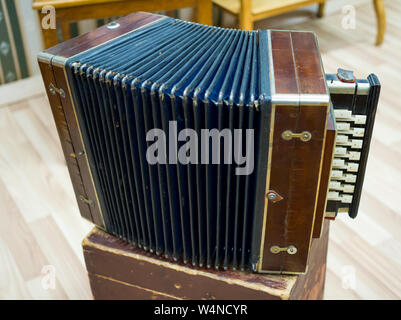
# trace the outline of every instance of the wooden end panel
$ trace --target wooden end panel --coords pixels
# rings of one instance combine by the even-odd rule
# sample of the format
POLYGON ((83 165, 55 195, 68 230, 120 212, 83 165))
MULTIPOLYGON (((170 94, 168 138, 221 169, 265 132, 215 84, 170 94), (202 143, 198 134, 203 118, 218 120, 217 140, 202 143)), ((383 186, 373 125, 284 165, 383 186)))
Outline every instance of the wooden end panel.
POLYGON ((321 165, 322 160, 328 110, 328 106, 301 105, 298 119, 296 132, 302 132, 306 131, 310 132, 312 136, 311 140, 304 142, 297 138, 295 142, 295 151, 291 169, 290 182, 291 187, 287 195, 289 199, 289 204, 287 211, 285 240, 287 246, 294 245, 297 249, 297 254, 283 254, 282 269, 297 272, 305 272, 311 243, 320 179, 321 165))
POLYGON ((272 155, 270 169, 270 180, 267 192, 274 191, 283 198, 278 201, 268 201, 264 240, 261 265, 261 271, 273 271, 285 273, 304 273, 306 269, 311 242, 319 183, 321 161, 327 115, 327 109, 323 106, 294 106, 280 105, 275 107, 274 132, 272 155), (308 141, 303 141, 297 137, 287 140, 283 139, 282 133, 288 130, 297 133, 305 131, 311 132, 312 138, 308 141), (297 254, 289 254, 285 251, 278 253, 271 253, 271 247, 276 246, 283 248, 291 246, 296 246, 297 254))
POLYGON ((316 208, 316 212, 315 221, 313 229, 313 238, 317 238, 321 237, 322 232, 324 223, 324 218, 326 209, 328 188, 330 181, 331 170, 335 145, 336 134, 335 121, 332 113, 329 113, 328 117, 326 134, 324 148, 323 158, 320 181, 318 199, 316 208))
POLYGON ((320 58, 314 35, 308 32, 271 31, 270 36, 272 52, 271 66, 274 70, 273 84, 275 89, 272 97, 275 108, 274 133, 272 155, 270 166, 270 178, 266 192, 273 191, 280 195, 280 201, 267 200, 266 218, 262 259, 260 265, 261 271, 274 271, 284 273, 304 273, 306 269, 311 242, 320 178, 323 149, 328 111, 327 95, 320 58), (272 247, 287 248, 293 245, 296 249, 296 254, 290 254, 285 251, 275 253, 271 251, 272 247), (311 133, 311 140, 303 141, 299 135, 304 132, 311 133), (284 139, 282 135, 286 131, 296 135, 289 139, 284 139))
POLYGON ((299 91, 299 94, 320 94, 327 95, 328 93, 326 88, 325 77, 321 63, 320 55, 317 44, 316 39, 314 34, 309 32, 291 32, 292 45, 297 75, 299 91))
POLYGON ((83 183, 80 167, 74 155, 77 155, 77 149, 74 144, 67 121, 64 107, 61 100, 62 98, 57 94, 52 95, 49 91, 50 84, 56 85, 52 66, 44 62, 39 62, 39 65, 50 104, 52 112, 66 161, 76 197, 78 201, 78 205, 81 215, 89 221, 93 221, 91 210, 89 205, 81 201, 79 197, 83 195, 86 199, 88 196, 83 183))
MULTIPOLYGON (((81 135, 74 108, 69 86, 67 82, 67 77, 63 66, 53 66, 54 84, 57 88, 64 90, 65 94, 65 98, 60 98, 71 140, 72 145, 75 151, 75 160, 77 164, 85 191, 85 198, 91 202, 89 206, 91 213, 93 223, 102 228, 105 228, 105 226, 95 187, 82 140, 81 135)), ((66 155, 67 162, 71 161, 70 159, 70 155, 66 155)), ((82 201, 78 195, 78 202, 82 202, 82 201)))
POLYGON ((273 143, 270 167, 268 174, 270 178, 267 188, 266 193, 270 191, 279 194, 283 199, 279 201, 275 202, 266 199, 266 213, 264 239, 260 268, 262 272, 267 271, 281 272, 282 268, 283 254, 274 254, 270 251, 272 246, 277 246, 282 247, 286 246, 287 212, 292 205, 288 195, 291 189, 291 184, 290 179, 292 175, 292 168, 295 157, 296 140, 287 141, 283 140, 281 136, 284 131, 290 130, 296 133, 298 113, 298 106, 291 106, 281 105, 279 106, 274 106, 273 138, 273 143))
POLYGON ((64 42, 46 50, 46 53, 67 58, 75 55, 111 40, 126 33, 150 23, 163 18, 162 16, 143 12, 137 12, 121 18, 116 21, 120 24, 120 27, 115 29, 108 29, 106 25, 95 30, 64 42))
POLYGON ((271 37, 272 61, 273 59, 274 77, 275 93, 282 94, 298 94, 298 87, 296 77, 294 61, 292 52, 291 35, 288 31, 271 31, 270 35, 271 37))

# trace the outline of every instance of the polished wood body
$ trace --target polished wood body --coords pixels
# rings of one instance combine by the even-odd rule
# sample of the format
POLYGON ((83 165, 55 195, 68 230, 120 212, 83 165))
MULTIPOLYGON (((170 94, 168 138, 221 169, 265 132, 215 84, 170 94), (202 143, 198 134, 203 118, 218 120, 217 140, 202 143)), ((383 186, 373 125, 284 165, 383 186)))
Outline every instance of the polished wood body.
POLYGON ((329 223, 327 222, 323 237, 312 242, 310 267, 307 274, 294 276, 272 275, 264 275, 245 272, 206 270, 175 263, 170 263, 161 258, 134 248, 129 243, 103 232, 96 228, 86 237, 82 243, 87 270, 94 299, 201 299, 246 300, 250 299, 265 300, 309 299, 323 299, 326 268, 326 261, 329 227, 329 223))

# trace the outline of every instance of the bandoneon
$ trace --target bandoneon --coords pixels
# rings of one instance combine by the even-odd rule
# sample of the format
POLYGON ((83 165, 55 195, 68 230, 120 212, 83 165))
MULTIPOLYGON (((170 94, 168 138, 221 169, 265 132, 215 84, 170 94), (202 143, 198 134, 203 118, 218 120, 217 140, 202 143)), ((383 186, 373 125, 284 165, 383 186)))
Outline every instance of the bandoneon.
POLYGON ((135 13, 42 52, 38 58, 45 85, 81 214, 101 228, 167 260, 207 268, 247 270, 255 272, 302 273, 306 272, 311 240, 321 236, 324 219, 346 213, 354 219, 357 214, 380 87, 377 77, 372 74, 366 79, 355 79, 353 72, 341 69, 335 74, 324 74, 316 37, 313 32, 267 30, 245 31, 212 27, 147 13, 135 13))

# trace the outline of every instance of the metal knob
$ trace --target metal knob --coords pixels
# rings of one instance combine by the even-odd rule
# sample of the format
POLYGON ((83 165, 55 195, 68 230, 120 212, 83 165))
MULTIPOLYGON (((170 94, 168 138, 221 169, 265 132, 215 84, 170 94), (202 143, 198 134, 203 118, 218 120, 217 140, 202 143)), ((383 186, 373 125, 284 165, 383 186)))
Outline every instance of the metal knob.
POLYGON ((116 22, 112 22, 108 24, 107 27, 109 29, 116 29, 120 27, 120 24, 116 22))

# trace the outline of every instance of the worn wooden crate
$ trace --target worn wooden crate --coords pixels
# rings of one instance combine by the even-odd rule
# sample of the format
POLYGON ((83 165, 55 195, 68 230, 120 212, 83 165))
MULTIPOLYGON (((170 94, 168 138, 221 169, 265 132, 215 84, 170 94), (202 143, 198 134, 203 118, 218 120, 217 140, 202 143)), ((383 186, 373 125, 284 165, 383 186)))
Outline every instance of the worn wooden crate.
POLYGON ((326 221, 324 228, 324 233, 320 239, 313 239, 312 244, 309 264, 307 273, 302 275, 286 275, 256 274, 247 272, 231 271, 219 271, 212 269, 193 268, 185 265, 169 262, 164 259, 134 248, 127 242, 108 234, 97 228, 93 229, 83 241, 83 250, 89 278, 94 299, 225 299, 229 300, 242 299, 264 299, 268 300, 283 299, 322 299, 325 280, 329 225, 326 221))

